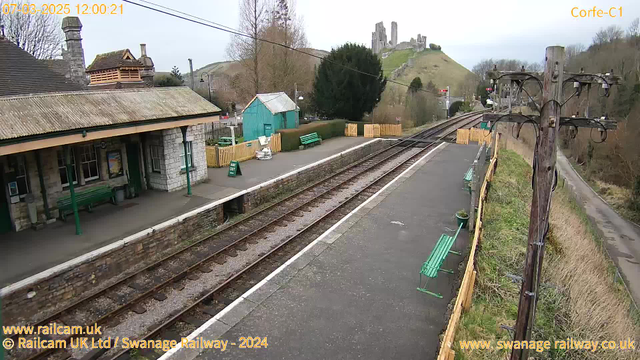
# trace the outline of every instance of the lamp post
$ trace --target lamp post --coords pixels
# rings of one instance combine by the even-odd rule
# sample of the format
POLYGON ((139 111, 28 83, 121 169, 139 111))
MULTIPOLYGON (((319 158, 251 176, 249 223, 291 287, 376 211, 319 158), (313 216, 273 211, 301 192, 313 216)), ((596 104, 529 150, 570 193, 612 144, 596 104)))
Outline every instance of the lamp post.
POLYGON ((200 81, 201 83, 205 83, 204 82, 203 76, 206 75, 207 77, 208 98, 209 102, 211 102, 211 92, 210 79, 210 75, 207 73, 203 73, 205 74, 201 74, 201 78, 200 81))

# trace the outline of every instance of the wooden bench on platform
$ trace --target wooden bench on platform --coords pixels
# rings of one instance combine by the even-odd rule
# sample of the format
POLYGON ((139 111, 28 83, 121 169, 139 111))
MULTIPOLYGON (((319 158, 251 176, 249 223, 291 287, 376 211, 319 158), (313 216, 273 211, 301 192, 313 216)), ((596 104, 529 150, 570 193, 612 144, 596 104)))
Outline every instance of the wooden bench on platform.
POLYGON ((443 233, 426 261, 423 265, 420 271, 420 281, 417 290, 439 298, 443 297, 441 294, 429 291, 425 288, 430 277, 435 279, 440 271, 453 274, 453 270, 444 269, 440 269, 447 255, 451 253, 461 256, 460 252, 451 250, 452 247, 462 227, 461 223, 453 237, 443 233), (422 277, 424 274, 427 278, 423 287, 422 285, 422 277))
MULTIPOLYGON (((109 200, 115 205, 115 198, 111 187, 105 185, 103 186, 97 186, 89 189, 77 191, 75 193, 75 197, 78 208, 85 207, 90 213, 93 205, 99 202, 109 200)), ((57 199, 57 206, 59 210, 60 218, 64 221, 68 213, 73 213, 73 209, 70 195, 68 195, 57 199)))

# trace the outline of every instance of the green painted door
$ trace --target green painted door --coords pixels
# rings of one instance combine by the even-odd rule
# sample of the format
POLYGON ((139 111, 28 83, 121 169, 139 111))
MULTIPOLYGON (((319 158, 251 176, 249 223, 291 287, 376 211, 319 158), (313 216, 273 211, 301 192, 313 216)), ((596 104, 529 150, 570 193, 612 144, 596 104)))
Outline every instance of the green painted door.
POLYGON ((270 124, 264 124, 264 135, 267 137, 271 136, 273 132, 272 125, 270 124))
POLYGON ((9 205, 6 198, 7 185, 4 180, 3 176, 4 170, 2 164, 0 164, 0 185, 2 186, 0 190, 0 234, 6 233, 12 230, 11 217, 10 218, 9 205))
POLYGON ((139 145, 136 143, 132 143, 126 145, 129 179, 129 186, 134 189, 135 194, 139 194, 142 189, 142 183, 140 166, 139 157, 139 145))

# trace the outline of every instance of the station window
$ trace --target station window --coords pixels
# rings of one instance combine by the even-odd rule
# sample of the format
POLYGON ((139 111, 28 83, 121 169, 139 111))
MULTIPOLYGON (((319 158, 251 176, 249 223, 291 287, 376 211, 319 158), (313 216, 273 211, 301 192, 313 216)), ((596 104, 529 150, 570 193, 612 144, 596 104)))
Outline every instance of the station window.
MULTIPOLYGON (((186 142, 187 154, 187 158, 190 169, 193 165, 192 164, 193 157, 192 159, 192 142, 188 141, 190 142, 186 142)), ((184 151, 185 147, 184 144, 180 144, 181 152, 180 157, 181 165, 181 169, 186 169, 184 155, 185 157, 184 151)))
POLYGON ((89 181, 99 179, 98 157, 96 150, 93 144, 87 144, 79 147, 79 151, 81 163, 81 167, 82 171, 85 181, 89 181))
POLYGON ((18 188, 18 192, 20 196, 20 198, 24 198, 26 194, 30 193, 30 188, 27 174, 27 170, 26 159, 24 155, 20 156, 17 156, 16 171, 16 180, 18 188))
MULTIPOLYGON (((151 163, 152 171, 155 172, 160 173, 161 171, 161 165, 163 158, 163 147, 155 145, 152 145, 151 147, 150 145, 151 163)), ((184 162, 184 160, 182 157, 182 161, 184 162)), ((184 150, 181 152, 184 153, 184 150)))
MULTIPOLYGON (((59 172, 62 187, 65 187, 69 185, 69 175, 66 168, 64 155, 63 150, 57 150, 57 156, 59 172)), ((71 163, 73 170, 72 174, 73 178, 73 183, 77 185, 77 174, 75 156, 74 152, 72 150, 71 155, 71 163)))

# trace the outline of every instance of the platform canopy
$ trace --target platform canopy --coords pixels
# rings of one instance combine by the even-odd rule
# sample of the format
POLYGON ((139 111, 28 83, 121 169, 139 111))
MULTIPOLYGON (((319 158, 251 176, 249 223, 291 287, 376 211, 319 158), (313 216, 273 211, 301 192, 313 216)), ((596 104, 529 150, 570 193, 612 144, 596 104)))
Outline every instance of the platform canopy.
POLYGON ((0 97, 0 155, 4 155, 44 148, 81 142, 103 138, 179 127, 217 121, 221 110, 187 87, 106 90, 94 91, 90 90, 0 97))

